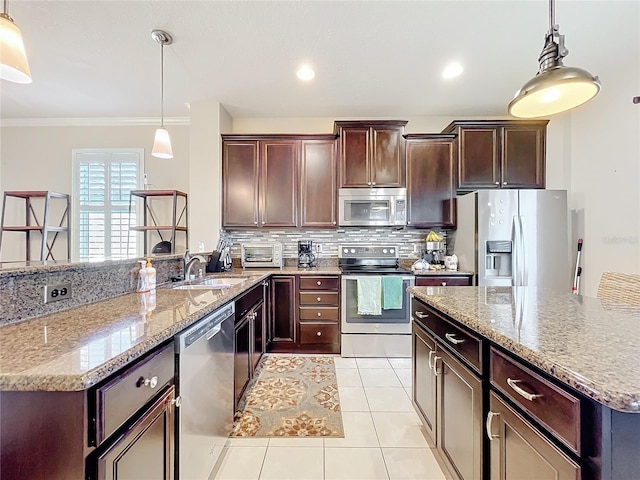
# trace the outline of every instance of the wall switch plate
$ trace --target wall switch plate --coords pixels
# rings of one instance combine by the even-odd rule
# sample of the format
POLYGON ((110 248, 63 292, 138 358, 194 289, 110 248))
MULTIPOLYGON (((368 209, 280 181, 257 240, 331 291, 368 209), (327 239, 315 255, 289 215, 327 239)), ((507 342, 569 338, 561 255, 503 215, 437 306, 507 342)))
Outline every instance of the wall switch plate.
POLYGON ((61 283, 59 284, 45 285, 44 290, 44 302, 45 304, 71 298, 71 283, 61 283))

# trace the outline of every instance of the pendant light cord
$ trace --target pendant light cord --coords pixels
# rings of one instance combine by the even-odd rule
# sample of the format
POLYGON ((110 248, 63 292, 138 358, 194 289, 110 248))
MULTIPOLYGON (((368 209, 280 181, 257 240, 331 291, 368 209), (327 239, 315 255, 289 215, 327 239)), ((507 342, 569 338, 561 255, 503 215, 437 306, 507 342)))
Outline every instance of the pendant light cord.
POLYGON ((161 44, 161 127, 164 128, 164 54, 163 56, 164 48, 164 44, 161 44))
POLYGON ((552 32, 554 31, 555 21, 555 15, 554 0, 550 0, 549 3, 549 18, 550 20, 549 31, 552 32))

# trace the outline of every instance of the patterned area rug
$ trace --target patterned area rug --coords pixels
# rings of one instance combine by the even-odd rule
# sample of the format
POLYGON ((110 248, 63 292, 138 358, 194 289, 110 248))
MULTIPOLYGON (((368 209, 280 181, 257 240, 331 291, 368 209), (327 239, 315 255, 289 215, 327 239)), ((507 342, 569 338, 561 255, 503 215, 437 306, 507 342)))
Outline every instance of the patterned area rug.
POLYGON ((263 355, 252 382, 248 385, 244 395, 239 404, 231 437, 344 437, 344 433, 340 408, 333 357, 278 355, 263 355))

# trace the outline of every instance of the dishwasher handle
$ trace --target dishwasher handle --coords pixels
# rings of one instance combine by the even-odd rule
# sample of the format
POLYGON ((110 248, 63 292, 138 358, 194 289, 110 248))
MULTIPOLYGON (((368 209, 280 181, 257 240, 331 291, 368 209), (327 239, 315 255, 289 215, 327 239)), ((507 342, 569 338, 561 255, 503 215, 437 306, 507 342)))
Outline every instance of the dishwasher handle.
POLYGON ((206 339, 207 341, 211 340, 214 336, 220 332, 222 327, 221 324, 218 324, 206 334, 206 339))

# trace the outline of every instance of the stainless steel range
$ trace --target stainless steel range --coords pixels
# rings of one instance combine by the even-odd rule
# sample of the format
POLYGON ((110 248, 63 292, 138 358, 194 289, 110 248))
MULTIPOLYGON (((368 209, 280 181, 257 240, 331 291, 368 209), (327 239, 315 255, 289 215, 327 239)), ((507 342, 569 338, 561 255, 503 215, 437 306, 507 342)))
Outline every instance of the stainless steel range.
POLYGON ((341 245, 339 249, 339 266, 342 272, 341 291, 342 304, 341 317, 341 356, 346 357, 411 357, 411 330, 410 297, 406 289, 414 284, 414 277, 411 271, 400 267, 398 263, 398 248, 394 245, 341 245))

